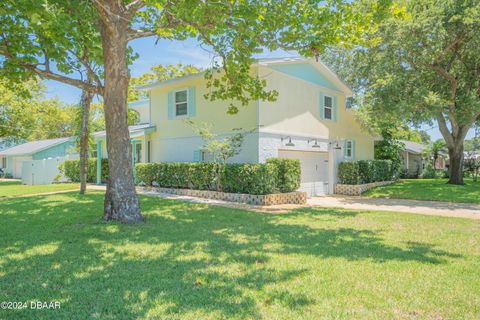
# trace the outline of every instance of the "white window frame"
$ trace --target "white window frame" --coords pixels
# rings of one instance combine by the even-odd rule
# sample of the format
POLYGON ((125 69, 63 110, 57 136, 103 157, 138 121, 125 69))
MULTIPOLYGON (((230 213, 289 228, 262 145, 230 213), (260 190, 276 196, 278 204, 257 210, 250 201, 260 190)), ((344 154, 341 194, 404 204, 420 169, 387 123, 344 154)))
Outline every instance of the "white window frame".
POLYGON ((175 90, 173 93, 173 107, 174 117, 177 118, 184 118, 188 117, 189 103, 189 92, 188 88, 183 88, 181 89, 175 90), (177 104, 184 104, 182 103, 186 103, 187 107, 187 111, 186 114, 182 115, 177 115, 177 104), (181 102, 177 103, 176 100, 176 93, 184 91, 186 92, 186 102, 181 102))
POLYGON ((350 159, 354 158, 353 157, 353 140, 346 140, 345 143, 345 158, 350 159), (350 157, 348 154, 348 150, 350 150, 350 157), (348 146, 350 143, 350 147, 348 146))
POLYGON ((334 100, 333 96, 328 95, 324 95, 323 100, 324 98, 323 105, 323 109, 324 107, 323 114, 324 112, 323 117, 325 120, 329 120, 333 121, 334 115, 333 117, 334 107, 334 100), (326 103, 326 98, 330 98, 331 100, 331 106, 327 108, 330 110, 330 118, 327 118, 326 115, 327 104, 326 103))

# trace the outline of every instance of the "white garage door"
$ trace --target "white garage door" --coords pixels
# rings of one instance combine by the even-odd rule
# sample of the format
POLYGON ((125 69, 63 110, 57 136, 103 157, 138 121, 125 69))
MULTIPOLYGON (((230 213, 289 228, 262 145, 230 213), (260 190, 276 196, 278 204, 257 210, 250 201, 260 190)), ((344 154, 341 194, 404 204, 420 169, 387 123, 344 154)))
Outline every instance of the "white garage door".
POLYGON ((294 151, 290 150, 279 150, 279 154, 278 157, 287 158, 299 159, 301 164, 301 184, 299 191, 306 192, 309 197, 313 196, 324 195, 328 193, 328 152, 322 152, 294 151))

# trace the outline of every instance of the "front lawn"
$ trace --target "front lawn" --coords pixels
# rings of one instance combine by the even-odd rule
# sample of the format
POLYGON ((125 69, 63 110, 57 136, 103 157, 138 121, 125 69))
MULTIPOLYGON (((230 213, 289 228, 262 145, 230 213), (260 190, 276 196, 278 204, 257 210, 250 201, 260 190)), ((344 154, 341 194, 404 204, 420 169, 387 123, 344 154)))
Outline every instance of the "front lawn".
POLYGON ((25 198, 5 199, 0 202, 0 301, 59 301, 62 307, 57 310, 1 310, 1 318, 46 319, 359 319, 480 319, 480 221, 474 220, 381 212, 359 212, 334 209, 304 209, 287 214, 275 215, 263 214, 234 209, 155 198, 140 197, 147 223, 133 226, 102 222, 103 193, 93 193, 83 197, 75 193, 25 198))
POLYGON ((374 188, 363 194, 365 196, 375 198, 389 198, 442 201, 464 203, 480 203, 480 182, 473 182, 472 179, 465 179, 465 185, 461 186, 447 184, 447 179, 408 179, 406 180, 401 180, 392 185, 374 188))
POLYGON ((0 181, 0 198, 5 197, 12 197, 29 195, 52 192, 68 190, 79 190, 79 184, 73 183, 52 184, 46 185, 23 185, 18 181, 0 181))

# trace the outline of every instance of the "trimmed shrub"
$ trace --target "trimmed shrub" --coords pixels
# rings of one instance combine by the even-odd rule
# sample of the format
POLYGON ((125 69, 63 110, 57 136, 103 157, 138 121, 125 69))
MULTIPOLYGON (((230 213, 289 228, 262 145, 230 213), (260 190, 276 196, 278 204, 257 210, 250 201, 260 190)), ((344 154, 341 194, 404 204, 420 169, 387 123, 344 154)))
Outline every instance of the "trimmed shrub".
POLYGON ((301 177, 301 169, 300 160, 296 159, 278 158, 269 158, 266 163, 272 164, 276 166, 278 170, 278 187, 279 191, 283 193, 292 192, 296 190, 300 187, 301 177))
POLYGON ((271 163, 267 163, 265 164, 229 164, 225 165, 224 170, 221 176, 221 183, 222 191, 234 193, 265 194, 269 194, 278 192, 278 181, 279 171, 277 166, 271 163))
POLYGON ((136 179, 138 183, 143 182, 148 185, 152 185, 152 182, 157 182, 159 186, 173 188, 186 188, 204 190, 215 190, 217 186, 217 183, 220 166, 214 163, 208 163, 205 162, 201 163, 140 163, 136 165, 136 179))
POLYGON ((428 163, 422 172, 420 176, 423 179, 433 179, 437 177, 436 172, 437 171, 433 168, 432 164, 428 163))
POLYGON ((359 167, 358 162, 343 162, 339 164, 338 171, 338 178, 340 183, 343 184, 360 184, 359 173, 359 167))
MULTIPOLYGON (((59 170, 63 176, 72 182, 80 182, 80 160, 67 160, 59 166, 59 170)), ((87 183, 96 183, 97 158, 88 158, 87 177, 87 183)), ((108 159, 102 159, 102 183, 106 183, 108 176, 108 159)))
POLYGON ((363 184, 381 181, 389 181, 395 179, 397 173, 396 169, 392 168, 392 162, 389 160, 358 160, 360 161, 343 162, 339 164, 338 171, 338 179, 341 184, 363 184))
POLYGON ((394 177, 396 172, 392 168, 392 161, 390 160, 374 160, 372 161, 373 169, 373 182, 384 181, 392 180, 394 177))
POLYGON ((290 192, 298 188, 300 181, 300 164, 295 161, 285 160, 271 161, 265 164, 231 164, 221 165, 209 162, 195 163, 140 163, 136 165, 136 175, 138 183, 144 183, 148 185, 158 184, 159 187, 176 188, 184 188, 206 190, 212 190, 236 193, 259 194, 270 194, 285 190, 284 192, 290 192), (284 181, 286 185, 282 185, 280 181, 284 181))
POLYGON ((375 174, 374 175, 375 170, 375 166, 373 161, 371 160, 360 160, 356 162, 358 163, 359 176, 359 183, 362 184, 373 182, 375 174))

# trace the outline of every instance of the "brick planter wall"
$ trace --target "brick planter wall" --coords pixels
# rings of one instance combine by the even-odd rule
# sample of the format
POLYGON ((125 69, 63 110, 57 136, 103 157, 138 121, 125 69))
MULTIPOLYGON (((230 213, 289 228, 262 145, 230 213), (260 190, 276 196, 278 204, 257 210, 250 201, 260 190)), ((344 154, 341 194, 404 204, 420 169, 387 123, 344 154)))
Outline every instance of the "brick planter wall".
POLYGON ((266 205, 264 206, 283 204, 306 204, 306 192, 296 192, 261 195, 257 195, 233 193, 229 193, 206 190, 180 189, 156 187, 136 187, 142 190, 163 193, 179 195, 196 197, 212 199, 256 205, 266 205))
POLYGON ((370 189, 380 186, 388 185, 393 183, 395 181, 381 181, 379 182, 375 182, 366 184, 354 185, 341 184, 337 184, 335 188, 335 193, 338 194, 355 196, 359 196, 364 192, 370 189))

